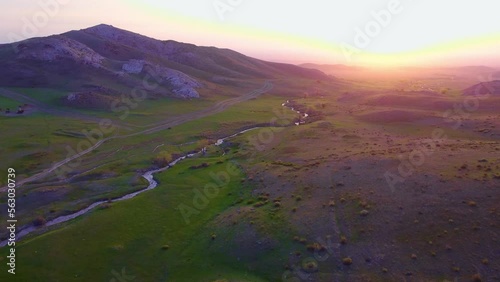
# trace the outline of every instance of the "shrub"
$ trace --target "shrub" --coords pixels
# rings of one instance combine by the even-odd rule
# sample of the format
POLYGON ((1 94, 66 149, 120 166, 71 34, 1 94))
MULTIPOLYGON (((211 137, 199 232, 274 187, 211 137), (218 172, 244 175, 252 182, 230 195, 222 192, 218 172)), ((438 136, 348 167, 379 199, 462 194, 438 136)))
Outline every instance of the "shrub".
POLYGON ((267 201, 268 199, 269 198, 265 195, 262 195, 257 198, 262 201, 267 201))
POLYGON ((343 245, 347 244, 347 238, 345 236, 341 236, 340 241, 341 244, 343 245))
POLYGON ((190 169, 196 169, 205 168, 209 166, 209 164, 207 163, 203 163, 197 166, 191 166, 190 169))
POLYGON ((46 222, 47 222, 45 218, 41 216, 36 217, 33 221, 33 225, 37 227, 40 227, 46 224, 46 222))
POLYGON ((342 259, 342 263, 345 265, 350 265, 354 262, 353 261, 350 257, 347 257, 342 259))
POLYGON ((472 277, 472 281, 475 282, 481 282, 482 280, 482 278, 480 274, 474 274, 472 277))
POLYGON ((302 270, 308 273, 313 273, 318 271, 318 266, 317 262, 313 259, 307 259, 302 262, 302 270))
POLYGON ((307 250, 312 252, 317 251, 324 251, 326 248, 320 244, 316 242, 315 243, 309 244, 306 246, 307 250))
POLYGON ((152 160, 152 163, 156 166, 160 167, 164 167, 174 160, 174 159, 173 155, 167 152, 162 152, 152 160))
POLYGON ((265 205, 267 203, 263 201, 260 201, 256 203, 252 206, 256 207, 260 207, 265 205))
POLYGON ((103 209, 108 209, 112 207, 112 205, 108 203, 103 203, 105 204, 100 205, 100 209, 105 210, 103 209))

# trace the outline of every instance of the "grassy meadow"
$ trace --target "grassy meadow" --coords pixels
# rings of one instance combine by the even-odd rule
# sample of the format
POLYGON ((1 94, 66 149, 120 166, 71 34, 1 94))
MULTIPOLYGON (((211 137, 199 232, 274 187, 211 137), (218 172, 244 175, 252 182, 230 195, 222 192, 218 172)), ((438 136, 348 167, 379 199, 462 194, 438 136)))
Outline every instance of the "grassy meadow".
MULTIPOLYGON (((272 91, 208 116, 186 122, 158 132, 120 137, 140 132, 149 125, 167 121, 231 97, 229 88, 199 101, 148 100, 132 111, 124 123, 133 126, 118 129, 108 136, 116 136, 79 160, 80 164, 61 180, 53 174, 19 188, 18 193, 20 223, 28 224, 39 215, 49 219, 78 210, 97 200, 113 198, 148 186, 141 174, 155 166, 155 160, 165 160, 207 147, 207 153, 184 160, 173 167, 155 175, 159 187, 126 201, 105 204, 86 215, 57 226, 43 227, 19 241, 16 252, 18 273, 14 280, 4 272, 0 272, 0 280, 31 281, 35 273, 38 281, 118 281, 123 274, 135 281, 353 281, 468 281, 475 275, 493 279, 500 273, 500 255, 492 250, 498 247, 500 156, 498 112, 491 110, 500 105, 500 99, 493 97, 459 121, 444 119, 444 113, 463 101, 461 84, 453 80, 429 81, 420 78, 415 85, 388 78, 362 81, 354 77, 336 83, 308 80, 275 80, 272 91), (288 100, 296 110, 310 114, 300 126, 293 125, 301 116, 280 104, 288 100), (255 126, 261 127, 229 139, 219 147, 213 145, 218 139, 255 126), (418 90, 424 88, 450 88, 446 92, 418 90), (398 177, 391 187, 387 173, 398 177), (436 128, 441 130, 440 138, 432 138, 436 128)), ((85 138, 77 133, 96 125, 70 118, 56 118, 44 112, 20 117, 0 117, 1 126, 13 132, 8 139, 0 140, 0 148, 9 161, 3 162, 1 169, 16 167, 20 178, 41 171, 65 156, 65 145, 75 146, 85 138)), ((79 113, 117 119, 115 115, 102 111, 80 109, 79 113)), ((7 248, 2 248, 0 262, 5 263, 7 248)), ((55 103, 46 96, 42 102, 55 103)))

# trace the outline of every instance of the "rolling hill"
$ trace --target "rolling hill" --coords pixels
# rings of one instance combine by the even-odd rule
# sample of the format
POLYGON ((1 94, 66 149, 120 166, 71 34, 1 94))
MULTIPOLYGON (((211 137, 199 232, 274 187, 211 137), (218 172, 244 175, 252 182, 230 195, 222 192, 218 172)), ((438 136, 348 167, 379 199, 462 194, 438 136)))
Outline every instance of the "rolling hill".
POLYGON ((463 91, 464 95, 468 96, 487 95, 489 94, 494 95, 500 95, 500 80, 493 80, 495 81, 484 82, 474 85, 468 88, 463 91))
POLYGON ((198 90, 212 84, 229 85, 248 79, 267 79, 296 77, 319 80, 329 80, 333 78, 320 71, 303 68, 294 65, 268 62, 246 56, 232 50, 213 47, 200 47, 192 44, 182 43, 170 40, 162 41, 107 25, 102 24, 90 28, 42 38, 33 38, 11 44, 0 45, 0 87, 58 88, 68 93, 66 104, 73 104, 95 106, 101 102, 106 104, 111 96, 126 88, 146 88, 144 81, 147 73, 160 85, 153 90, 146 89, 150 92, 181 98, 196 98, 200 96, 198 90))

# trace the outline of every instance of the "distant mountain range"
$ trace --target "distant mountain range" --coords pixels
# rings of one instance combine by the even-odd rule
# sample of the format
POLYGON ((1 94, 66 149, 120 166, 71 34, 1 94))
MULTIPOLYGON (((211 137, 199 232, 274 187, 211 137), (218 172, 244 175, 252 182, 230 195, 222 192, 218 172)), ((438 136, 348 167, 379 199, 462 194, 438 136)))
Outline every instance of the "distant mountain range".
POLYGON ((249 57, 232 50, 213 47, 202 47, 170 40, 164 41, 155 39, 108 25, 103 24, 89 28, 41 38, 34 38, 10 44, 0 44, 0 87, 33 87, 61 89, 72 93, 67 99, 77 101, 80 95, 97 95, 103 97, 124 90, 124 87, 144 87, 143 79, 149 72, 162 84, 153 91, 168 93, 174 97, 187 98, 199 97, 199 89, 209 84, 233 85, 239 81, 251 79, 264 79, 297 77, 318 80, 329 80, 333 78, 318 70, 303 68, 295 65, 269 62, 249 57))
POLYGON ((305 68, 321 70, 322 72, 329 73, 334 73, 337 71, 360 71, 364 69, 363 67, 357 66, 352 66, 341 64, 321 64, 305 63, 298 66, 305 68))
POLYGON ((474 96, 495 95, 499 95, 500 97, 500 80, 495 80, 493 81, 487 82, 483 82, 472 86, 468 88, 463 91, 463 94, 467 96, 474 96))

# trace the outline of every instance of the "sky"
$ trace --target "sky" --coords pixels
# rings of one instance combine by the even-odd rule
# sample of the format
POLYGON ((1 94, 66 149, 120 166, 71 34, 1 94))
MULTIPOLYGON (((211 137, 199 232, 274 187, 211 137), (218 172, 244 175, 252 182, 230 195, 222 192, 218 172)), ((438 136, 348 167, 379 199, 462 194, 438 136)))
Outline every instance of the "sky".
POLYGON ((498 18, 499 0, 460 1, 452 0, 382 0, 360 1, 315 0, 310 1, 282 0, 269 1, 259 0, 140 0, 0 0, 1 10, 0 43, 8 43, 32 37, 46 36, 85 28, 103 23, 163 40, 169 39, 201 45, 229 48, 253 57, 267 60, 291 63, 310 63, 389 66, 398 65, 480 65, 500 66, 500 57, 497 52, 500 46, 500 22, 498 18))

